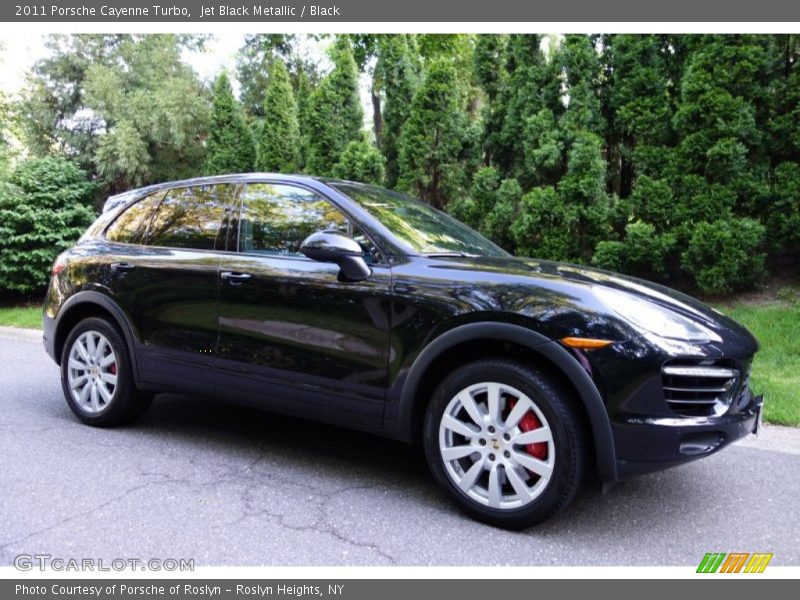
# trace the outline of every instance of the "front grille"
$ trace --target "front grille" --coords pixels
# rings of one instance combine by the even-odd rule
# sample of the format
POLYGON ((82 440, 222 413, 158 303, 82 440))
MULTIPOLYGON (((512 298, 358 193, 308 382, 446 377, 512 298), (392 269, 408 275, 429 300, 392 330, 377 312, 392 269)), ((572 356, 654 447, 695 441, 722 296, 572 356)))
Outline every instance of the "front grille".
POLYGON ((740 376, 740 371, 732 366, 709 363, 699 363, 695 364, 667 364, 662 369, 662 381, 665 398, 670 409, 677 413, 688 416, 707 416, 720 415, 726 412, 737 389, 740 376))

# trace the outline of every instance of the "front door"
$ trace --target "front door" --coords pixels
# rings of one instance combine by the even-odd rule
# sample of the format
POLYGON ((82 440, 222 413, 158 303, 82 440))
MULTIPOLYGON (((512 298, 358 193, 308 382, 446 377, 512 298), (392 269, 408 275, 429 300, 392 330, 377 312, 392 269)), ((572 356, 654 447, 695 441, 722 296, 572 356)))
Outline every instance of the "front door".
POLYGON ((219 339, 217 367, 221 390, 297 414, 355 425, 377 426, 381 420, 387 380, 391 269, 371 242, 338 207, 310 190, 292 185, 259 183, 249 185, 243 190, 236 251, 225 256, 220 271, 219 339), (299 252, 300 244, 311 233, 324 230, 349 234, 361 244, 374 271, 368 279, 358 282, 339 281, 337 265, 312 261, 299 252))

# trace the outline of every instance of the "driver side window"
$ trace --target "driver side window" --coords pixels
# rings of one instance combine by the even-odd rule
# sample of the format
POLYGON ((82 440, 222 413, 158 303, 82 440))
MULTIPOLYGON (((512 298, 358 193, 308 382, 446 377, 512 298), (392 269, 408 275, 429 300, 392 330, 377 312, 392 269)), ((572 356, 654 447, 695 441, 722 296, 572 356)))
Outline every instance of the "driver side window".
POLYGON ((364 248, 366 262, 376 262, 377 254, 368 238, 353 224, 343 212, 327 200, 308 190, 290 185, 258 183, 248 184, 244 194, 239 224, 239 252, 286 257, 303 257, 300 247, 304 239, 317 231, 330 231, 353 237, 364 248))

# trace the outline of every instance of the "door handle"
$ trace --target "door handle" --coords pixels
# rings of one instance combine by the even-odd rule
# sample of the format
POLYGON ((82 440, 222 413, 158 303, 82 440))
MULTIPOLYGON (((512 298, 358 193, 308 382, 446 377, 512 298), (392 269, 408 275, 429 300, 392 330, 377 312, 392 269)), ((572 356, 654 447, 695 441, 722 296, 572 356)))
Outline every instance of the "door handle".
POLYGON ((223 271, 220 275, 222 279, 226 281, 231 285, 241 285, 245 281, 251 278, 250 274, 238 272, 223 271))
POLYGON ((111 268, 112 272, 125 272, 133 270, 135 267, 135 265, 128 263, 123 262, 121 263, 112 263, 111 268))

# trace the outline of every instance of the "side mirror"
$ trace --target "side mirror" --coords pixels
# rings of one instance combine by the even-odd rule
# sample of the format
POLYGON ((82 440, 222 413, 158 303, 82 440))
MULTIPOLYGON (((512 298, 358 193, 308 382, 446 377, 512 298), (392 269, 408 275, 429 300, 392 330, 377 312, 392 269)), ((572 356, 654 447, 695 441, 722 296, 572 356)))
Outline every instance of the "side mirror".
POLYGON ((360 281, 369 277, 372 272, 363 257, 363 252, 359 244, 354 240, 342 234, 322 231, 311 234, 302 242, 300 250, 304 255, 313 260, 321 262, 334 263, 338 265, 344 278, 350 281, 360 281))

